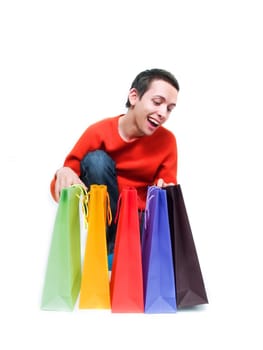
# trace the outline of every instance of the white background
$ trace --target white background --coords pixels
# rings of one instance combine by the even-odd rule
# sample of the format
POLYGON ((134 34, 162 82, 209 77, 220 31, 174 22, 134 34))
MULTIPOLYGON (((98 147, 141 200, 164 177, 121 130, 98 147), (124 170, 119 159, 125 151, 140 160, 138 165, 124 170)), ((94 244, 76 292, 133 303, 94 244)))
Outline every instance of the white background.
POLYGON ((260 0, 238 1, 184 0, 118 1, 2 0, 0 4, 0 106, 1 123, 0 136, 1 167, 0 302, 1 333, 0 349, 15 349, 23 347, 38 349, 83 349, 88 348, 139 349, 152 347, 190 349, 236 349, 242 346, 247 349, 262 349, 262 297, 262 185, 262 91, 263 73, 262 34, 263 30, 260 0), (75 310, 71 313, 44 312, 39 307, 52 227, 57 206, 50 197, 49 184, 55 170, 62 165, 64 158, 80 135, 89 124, 102 118, 125 112, 124 106, 130 85, 136 74, 145 69, 155 67, 167 69, 175 74, 181 86, 177 107, 167 124, 177 137, 179 156, 178 180, 182 187, 210 303, 204 307, 171 315, 116 315, 106 311, 75 310))

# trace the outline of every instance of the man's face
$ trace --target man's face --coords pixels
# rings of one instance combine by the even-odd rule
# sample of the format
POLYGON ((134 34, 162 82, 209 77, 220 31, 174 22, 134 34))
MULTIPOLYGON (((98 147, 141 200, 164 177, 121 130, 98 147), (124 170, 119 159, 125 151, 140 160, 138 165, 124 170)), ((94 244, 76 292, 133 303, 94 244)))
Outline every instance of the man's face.
POLYGON ((132 98, 132 103, 135 120, 138 130, 142 135, 150 135, 154 133, 169 117, 173 109, 176 105, 178 92, 172 85, 165 81, 161 80, 155 80, 151 83, 150 87, 140 99, 135 88, 134 95, 132 98))

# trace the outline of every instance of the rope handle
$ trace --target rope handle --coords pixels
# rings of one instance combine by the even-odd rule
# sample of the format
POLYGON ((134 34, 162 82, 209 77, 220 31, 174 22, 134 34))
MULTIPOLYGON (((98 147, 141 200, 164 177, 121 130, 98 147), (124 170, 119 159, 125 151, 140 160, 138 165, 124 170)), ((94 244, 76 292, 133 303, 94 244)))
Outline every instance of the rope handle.
MULTIPOLYGON (((88 209, 90 197, 90 192, 92 191, 87 191, 85 187, 83 185, 79 184, 75 184, 71 187, 79 188, 81 192, 81 194, 80 195, 76 194, 79 199, 81 203, 82 208, 82 212, 84 217, 85 228, 87 228, 89 219, 89 211, 88 209)), ((107 224, 110 225, 112 221, 112 214, 110 204, 110 199, 108 191, 106 191, 106 214, 107 224)))
POLYGON ((71 187, 79 188, 81 193, 75 195, 78 197, 81 204, 82 210, 83 215, 84 219, 85 228, 87 228, 88 224, 88 213, 89 213, 88 209, 88 205, 90 196, 90 192, 88 192, 84 186, 80 184, 75 184, 71 187))

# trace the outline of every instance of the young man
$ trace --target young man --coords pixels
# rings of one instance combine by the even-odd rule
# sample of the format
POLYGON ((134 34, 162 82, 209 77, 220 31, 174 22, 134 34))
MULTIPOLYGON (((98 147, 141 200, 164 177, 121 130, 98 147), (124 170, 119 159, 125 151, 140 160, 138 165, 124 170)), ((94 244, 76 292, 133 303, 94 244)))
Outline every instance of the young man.
MULTIPOLYGON (((176 79, 171 73, 161 69, 151 69, 139 73, 131 85, 126 104, 127 110, 126 114, 104 119, 89 126, 79 139, 64 161, 64 165, 56 173, 51 183, 51 192, 54 199, 58 201, 61 190, 73 184, 83 184, 87 187, 94 183, 107 185, 110 198, 112 214, 114 219, 119 192, 126 186, 135 187, 138 193, 138 209, 143 211, 145 206, 147 187, 154 184, 161 187, 177 183, 177 149, 175 136, 163 126, 176 105, 179 85, 176 79)), ((116 227, 114 223, 108 229, 107 235, 108 255, 113 254, 116 227)))

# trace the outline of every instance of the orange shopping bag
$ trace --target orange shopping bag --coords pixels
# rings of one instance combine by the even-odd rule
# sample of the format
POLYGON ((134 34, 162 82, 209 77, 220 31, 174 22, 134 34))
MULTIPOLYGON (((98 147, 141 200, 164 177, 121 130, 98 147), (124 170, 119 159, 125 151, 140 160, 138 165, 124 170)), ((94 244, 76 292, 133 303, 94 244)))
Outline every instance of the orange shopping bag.
POLYGON ((87 236, 84 259, 80 291, 79 308, 82 309, 98 308, 105 309, 110 309, 110 300, 109 281, 106 236, 106 225, 111 223, 111 214, 108 194, 106 185, 94 185, 96 184, 90 186, 88 205, 88 213, 87 217, 88 225, 87 236))

